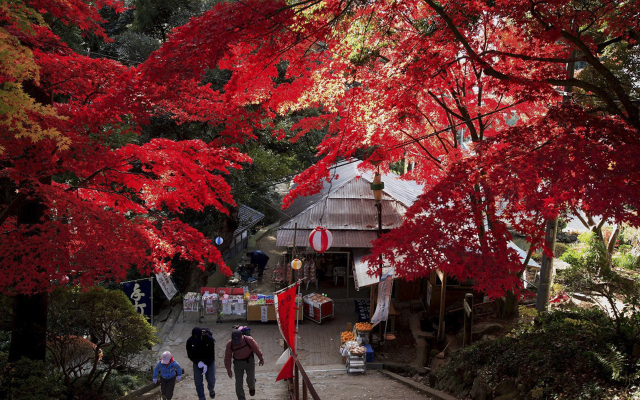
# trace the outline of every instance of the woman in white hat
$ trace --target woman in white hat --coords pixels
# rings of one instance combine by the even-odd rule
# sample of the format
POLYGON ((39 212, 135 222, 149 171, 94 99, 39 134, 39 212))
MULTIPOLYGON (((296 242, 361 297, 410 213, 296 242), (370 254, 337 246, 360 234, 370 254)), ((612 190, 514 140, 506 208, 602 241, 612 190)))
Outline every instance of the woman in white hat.
POLYGON ((160 360, 154 369, 153 380, 155 385, 157 382, 159 372, 160 374, 160 378, 162 399, 171 400, 173 395, 175 384, 180 381, 182 374, 182 370, 179 364, 174 359, 172 355, 169 351, 165 351, 162 355, 160 360))

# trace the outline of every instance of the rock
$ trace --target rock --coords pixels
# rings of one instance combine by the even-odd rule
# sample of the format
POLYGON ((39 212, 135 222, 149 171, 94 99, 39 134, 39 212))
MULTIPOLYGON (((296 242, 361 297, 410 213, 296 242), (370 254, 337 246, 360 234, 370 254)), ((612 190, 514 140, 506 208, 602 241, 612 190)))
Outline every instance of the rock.
POLYGON ((483 324, 478 324, 473 327, 473 336, 477 338, 484 335, 493 334, 500 332, 505 327, 501 324, 497 323, 481 323, 483 324))

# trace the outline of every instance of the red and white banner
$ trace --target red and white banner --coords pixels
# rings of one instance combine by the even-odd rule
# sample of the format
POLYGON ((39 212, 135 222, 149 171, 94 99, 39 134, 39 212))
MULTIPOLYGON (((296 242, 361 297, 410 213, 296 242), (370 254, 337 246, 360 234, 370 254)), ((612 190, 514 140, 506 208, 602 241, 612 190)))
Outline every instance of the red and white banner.
MULTIPOLYGON (((296 317, 296 299, 299 284, 297 283, 280 292, 275 295, 274 299, 277 321, 280 331, 292 354, 295 355, 296 317)), ((294 357, 290 356, 278 375, 276 381, 293 377, 294 357)))

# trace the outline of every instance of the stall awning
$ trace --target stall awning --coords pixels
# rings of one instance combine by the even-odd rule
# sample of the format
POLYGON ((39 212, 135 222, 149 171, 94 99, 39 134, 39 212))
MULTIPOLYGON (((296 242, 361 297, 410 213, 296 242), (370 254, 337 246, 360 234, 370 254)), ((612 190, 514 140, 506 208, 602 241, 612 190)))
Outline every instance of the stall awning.
MULTIPOLYGON (((355 285, 357 289, 364 287, 373 285, 379 283, 379 277, 373 276, 368 275, 369 268, 368 264, 363 262, 362 260, 365 256, 369 254, 368 250, 364 249, 360 250, 353 250, 354 262, 354 275, 355 285)), ((395 268, 388 266, 383 266, 383 274, 389 274, 393 276, 395 275, 395 268)))

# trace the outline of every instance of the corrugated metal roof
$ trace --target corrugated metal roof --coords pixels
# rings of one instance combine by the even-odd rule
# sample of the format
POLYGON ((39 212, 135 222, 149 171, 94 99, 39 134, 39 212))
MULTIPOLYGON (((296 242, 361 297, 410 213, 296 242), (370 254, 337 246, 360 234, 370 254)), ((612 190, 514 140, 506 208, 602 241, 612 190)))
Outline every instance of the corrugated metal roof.
MULTIPOLYGON (((313 229, 321 224, 331 230, 372 230, 377 231, 378 225, 378 213, 373 199, 327 199, 325 211, 325 201, 313 206, 281 226, 279 230, 294 229, 296 222, 299 229, 313 229)), ((389 200, 382 203, 382 223, 383 229, 390 229, 399 227, 406 209, 403 205, 396 201, 389 200)))
MULTIPOLYGON (((352 248, 371 248, 371 242, 377 238, 377 231, 357 231, 359 230, 347 231, 331 230, 333 237, 333 247, 352 248)), ((293 247, 294 230, 278 230, 276 244, 279 247, 293 247)), ((310 229, 299 229, 296 233, 296 247, 309 247, 308 237, 312 230, 310 229)))
MULTIPOLYGON (((356 167, 359 160, 355 162, 337 167, 331 171, 337 177, 330 183, 323 181, 323 188, 319 193, 309 196, 296 198, 291 206, 287 208, 284 212, 293 218, 312 205, 325 198, 329 192, 343 198, 374 198, 370 186, 373 174, 369 172, 363 174, 356 167), (346 183, 353 181, 358 181, 362 178, 367 184, 354 186, 345 186, 346 183)), ((399 201, 407 207, 412 205, 423 190, 423 186, 413 181, 408 181, 400 179, 400 177, 393 173, 382 174, 382 180, 385 185, 384 194, 399 201)), ((281 223, 287 220, 282 218, 281 223)))
MULTIPOLYGON (((307 238, 312 229, 320 225, 329 229, 334 236, 333 247, 371 248, 370 242, 377 238, 378 220, 378 212, 370 185, 373 177, 360 176, 353 163, 337 168, 338 180, 334 181, 329 192, 329 186, 326 182, 322 194, 296 200, 299 213, 279 227, 276 246, 293 246, 293 229, 297 223, 298 233, 295 246, 308 246, 307 238), (304 209, 300 209, 302 204, 309 205, 304 209)), ((422 192, 422 186, 414 182, 402 181, 392 173, 381 177, 385 185, 382 198, 382 228, 387 230, 399 227, 402 223, 406 210, 422 192)))
POLYGON ((239 225, 237 229, 234 232, 232 237, 235 237, 239 235, 244 231, 253 226, 263 219, 265 215, 245 205, 241 204, 238 208, 238 212, 237 217, 239 225))

